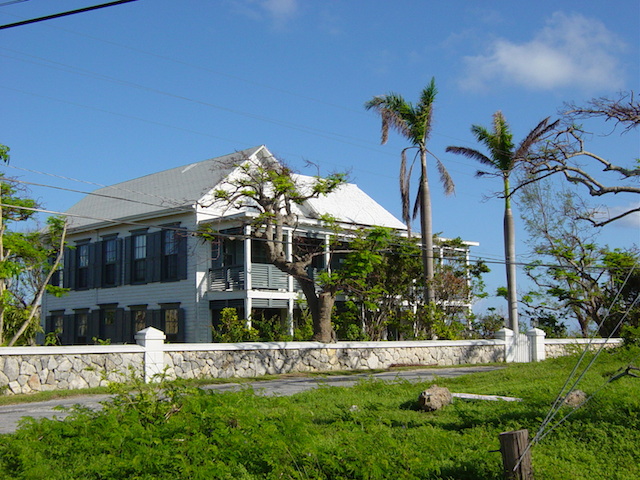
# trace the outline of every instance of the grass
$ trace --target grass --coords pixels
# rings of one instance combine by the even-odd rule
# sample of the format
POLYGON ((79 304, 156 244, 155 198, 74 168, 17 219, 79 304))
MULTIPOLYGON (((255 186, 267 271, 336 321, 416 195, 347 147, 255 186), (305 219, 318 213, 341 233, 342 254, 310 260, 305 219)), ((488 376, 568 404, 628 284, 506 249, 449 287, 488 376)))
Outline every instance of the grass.
MULTIPOLYGON (((326 387, 288 397, 258 397, 250 387, 237 392, 215 393, 176 383, 164 384, 159 401, 157 387, 137 385, 134 395, 120 385, 115 401, 99 413, 78 410, 66 421, 32 421, 24 423, 15 434, 0 437, 0 478, 31 479, 276 479, 502 479, 498 436, 500 432, 526 428, 534 435, 577 358, 567 357, 534 364, 513 364, 501 370, 419 384, 365 380, 350 388, 326 387), (522 402, 457 401, 439 412, 427 413, 416 410, 417 395, 432 382, 456 392, 506 395, 524 398, 522 402)), ((624 377, 599 390, 615 371, 640 357, 640 349, 603 353, 578 387, 590 394, 598 390, 598 395, 532 449, 536 479, 640 479, 640 378, 624 377)), ((565 406, 560 415, 570 411, 565 406)))

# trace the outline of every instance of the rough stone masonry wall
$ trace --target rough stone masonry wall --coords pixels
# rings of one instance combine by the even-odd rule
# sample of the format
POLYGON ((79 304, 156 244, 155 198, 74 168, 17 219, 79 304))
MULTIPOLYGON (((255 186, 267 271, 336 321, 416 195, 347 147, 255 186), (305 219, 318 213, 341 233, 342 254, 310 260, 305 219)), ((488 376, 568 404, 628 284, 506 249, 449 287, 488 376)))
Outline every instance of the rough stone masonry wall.
MULTIPOLYGON (((269 374, 321 371, 362 370, 385 368, 395 365, 451 365, 499 362, 504 360, 504 346, 499 344, 455 344, 451 341, 451 345, 386 347, 383 343, 375 347, 324 346, 320 348, 272 348, 209 350, 186 350, 164 351, 168 378, 211 378, 254 377, 269 374)), ((175 345, 176 350, 181 346, 175 345)))
POLYGON ((67 353, 8 355, 0 357, 0 394, 20 394, 59 389, 81 389, 107 385, 110 382, 121 382, 131 374, 130 369, 136 375, 141 376, 143 369, 143 353, 108 353, 71 354, 67 353))
POLYGON ((550 359, 582 352, 587 345, 589 345, 589 350, 594 351, 598 349, 604 344, 604 348, 614 348, 622 344, 623 340, 618 338, 604 339, 600 338, 588 339, 579 339, 545 339, 545 350, 546 358, 550 359))

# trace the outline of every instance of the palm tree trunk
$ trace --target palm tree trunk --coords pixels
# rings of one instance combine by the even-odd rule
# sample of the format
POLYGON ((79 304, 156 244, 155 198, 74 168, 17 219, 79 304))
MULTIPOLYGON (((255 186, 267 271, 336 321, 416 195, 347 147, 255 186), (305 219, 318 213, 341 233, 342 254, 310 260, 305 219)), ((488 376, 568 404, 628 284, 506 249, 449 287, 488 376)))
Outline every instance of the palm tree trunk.
POLYGON ((517 294, 516 271, 515 242, 514 220, 508 197, 506 200, 503 226, 504 232, 504 240, 506 265, 507 287, 508 294, 507 297, 508 303, 509 323, 508 327, 513 330, 514 334, 517 335, 519 331, 518 314, 518 303, 517 294))
POLYGON ((425 282, 424 294, 425 300, 425 304, 435 301, 433 282, 434 274, 433 251, 432 216, 430 196, 427 173, 426 150, 421 148, 421 193, 420 198, 421 220, 421 229, 423 249, 422 251, 425 282))

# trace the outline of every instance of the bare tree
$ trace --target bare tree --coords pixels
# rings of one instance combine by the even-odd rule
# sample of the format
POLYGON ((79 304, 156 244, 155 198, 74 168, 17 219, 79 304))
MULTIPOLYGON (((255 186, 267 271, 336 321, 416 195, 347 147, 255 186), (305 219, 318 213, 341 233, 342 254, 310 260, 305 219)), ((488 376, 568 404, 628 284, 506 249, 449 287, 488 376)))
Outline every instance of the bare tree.
MULTIPOLYGON (((628 133, 640 125, 640 106, 632 91, 620 93, 618 97, 613 99, 605 97, 593 99, 584 106, 579 106, 568 102, 560 113, 564 120, 556 129, 556 135, 537 151, 535 155, 528 157, 527 168, 531 181, 543 178, 559 173, 563 175, 567 181, 585 187, 592 197, 623 193, 640 194, 638 182, 640 178, 640 158, 625 162, 614 162, 587 149, 585 139, 588 132, 575 121, 590 119, 598 119, 613 123, 613 131, 618 127, 622 127, 622 134, 628 133), (596 169, 608 174, 605 179, 596 169), (579 161, 584 159, 590 160, 585 164, 579 161)), ((631 207, 622 213, 605 220, 588 219, 594 226, 602 226, 636 212, 640 212, 640 207, 631 207)))

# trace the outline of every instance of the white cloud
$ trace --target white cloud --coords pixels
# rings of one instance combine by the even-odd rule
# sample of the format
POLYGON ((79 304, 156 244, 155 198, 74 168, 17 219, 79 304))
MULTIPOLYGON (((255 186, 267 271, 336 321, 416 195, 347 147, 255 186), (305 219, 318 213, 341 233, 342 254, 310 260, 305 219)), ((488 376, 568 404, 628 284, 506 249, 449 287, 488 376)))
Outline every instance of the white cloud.
POLYGON ((237 12, 256 20, 262 20, 266 16, 273 22, 276 27, 282 27, 297 13, 299 5, 297 0, 235 0, 232 4, 237 12))
MULTIPOLYGON (((614 206, 599 210, 596 214, 594 218, 600 221, 609 219, 617 216, 632 209, 640 208, 640 202, 621 206, 614 206)), ((640 212, 634 212, 611 223, 611 225, 623 228, 631 228, 640 232, 640 212)), ((638 240, 640 243, 640 235, 638 240)))
POLYGON ((262 6, 272 18, 278 22, 285 22, 291 18, 296 12, 298 7, 297 0, 263 0, 262 6))
POLYGON ((492 43, 486 54, 464 58, 467 68, 466 78, 461 81, 461 87, 468 89, 482 89, 494 83, 521 85, 531 89, 548 90, 561 87, 581 88, 588 90, 606 89, 610 91, 623 88, 624 84, 622 72, 616 55, 624 49, 624 44, 598 20, 587 18, 579 14, 567 15, 558 11, 552 15, 543 29, 535 35, 533 39, 524 43, 515 43, 505 39, 498 39, 492 43))

